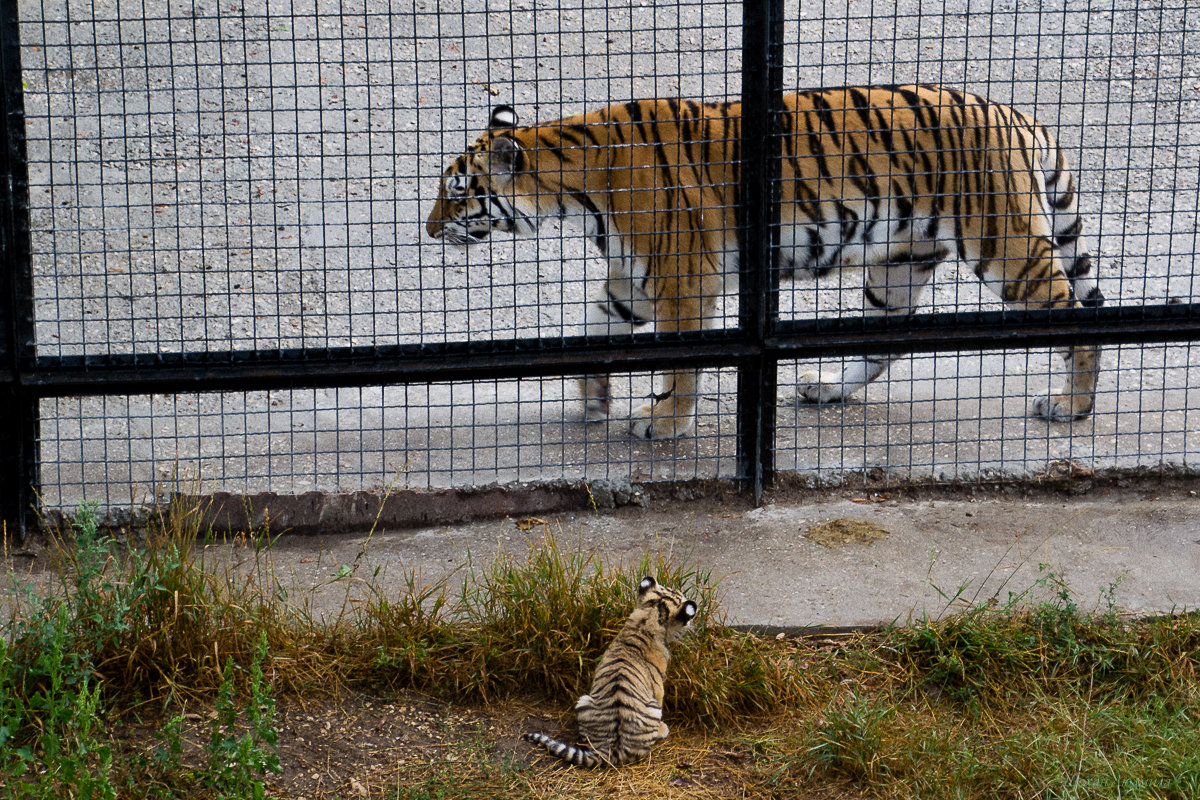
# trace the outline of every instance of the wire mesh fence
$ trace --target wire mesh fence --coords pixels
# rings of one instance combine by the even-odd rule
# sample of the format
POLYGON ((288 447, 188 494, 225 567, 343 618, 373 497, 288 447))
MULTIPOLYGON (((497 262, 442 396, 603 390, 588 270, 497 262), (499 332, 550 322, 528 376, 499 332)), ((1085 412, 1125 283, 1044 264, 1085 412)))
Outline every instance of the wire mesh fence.
MULTIPOLYGON (((5 355, 17 399, 35 409, 38 498, 50 508, 138 503, 183 473, 224 491, 289 493, 567 479, 673 480, 747 477, 747 389, 762 389, 768 466, 833 482, 873 469, 892 481, 1023 478, 1064 460, 1080 467, 1194 468, 1200 445, 1200 364, 1193 356, 1200 177, 1200 25, 1186 3, 1059 3, 1051 9, 967 2, 686 3, 479 2, 56 2, 6 4, 20 36, 19 91, 6 74, 6 101, 22 103, 28 182, 28 292, 14 286, 5 355), (1041 340, 995 349, 1007 323, 1049 326, 1026 316, 971 253, 996 235, 933 230, 938 265, 922 297, 912 269, 877 280, 856 267, 887 250, 896 261, 898 217, 938 222, 921 204, 911 155, 932 146, 987 165, 983 126, 876 126, 893 131, 886 164, 859 157, 871 133, 840 141, 842 185, 881 181, 885 210, 844 202, 856 189, 812 201, 829 212, 816 221, 790 209, 805 169, 829 183, 819 159, 788 164, 790 126, 809 120, 774 91, 929 83, 984 97, 1038 121, 1057 141, 1073 174, 1071 189, 1107 307, 1068 315, 1065 331, 1123 342, 1105 348, 1091 415, 1068 422, 1031 417, 1031 404, 1060 389, 1066 368, 1041 340), (526 146, 509 167, 518 186, 486 213, 495 232, 462 248, 430 219, 456 189, 442 174, 488 130, 526 146), (772 153, 774 212, 769 220, 745 220, 743 133, 772 153), (817 374, 858 370, 882 342, 898 356, 881 376, 839 403, 811 404, 817 374), (909 312, 948 315, 933 345, 896 320, 879 328, 871 285, 909 312), (746 225, 767 224, 771 260, 761 297, 747 295, 746 225), (736 105, 750 89, 768 91, 774 130, 741 131, 736 105), (546 127, 536 142, 516 132, 591 112, 588 122, 546 127), (767 65, 767 87, 743 85, 749 63, 767 65), (649 251, 659 252, 652 281, 640 282, 649 251), (631 103, 656 97, 697 101, 653 107, 631 103), (888 236, 863 233, 873 212, 888 236), (766 326, 753 340, 744 333, 756 317, 766 326), (767 371, 747 380, 753 358, 767 371)), ((967 203, 988 193, 969 186, 949 195, 967 203)))
MULTIPOLYGON (((1047 6, 899 3, 893 9, 853 2, 804 4, 786 20, 784 86, 837 86, 867 84, 938 84, 1012 106, 1050 129, 1074 173, 1083 247, 1091 250, 1107 304, 1132 308, 1195 302, 1198 187, 1200 172, 1200 48, 1195 10, 1180 3, 1066 3, 1047 6)), ((903 477, 966 478, 1039 474, 1055 462, 1068 461, 1082 469, 1196 464, 1196 362, 1193 348, 1180 341, 1163 346, 1148 343, 1105 349, 1093 414, 1070 424, 1047 423, 1029 415, 1029 401, 1053 391, 1062 364, 1043 350, 949 352, 894 361, 886 379, 867 388, 863 403, 829 408, 799 405, 780 415, 780 467, 814 468, 831 477, 848 470, 877 469, 903 477)), ((842 272, 814 282, 797 283, 781 294, 783 318, 835 318, 863 307, 861 275, 842 272)), ((931 281, 925 308, 962 312, 1002 309, 1000 298, 962 260, 943 264, 931 281)), ((794 385, 793 374, 786 365, 779 385, 794 385)), ((821 366, 836 373, 840 362, 821 366)))

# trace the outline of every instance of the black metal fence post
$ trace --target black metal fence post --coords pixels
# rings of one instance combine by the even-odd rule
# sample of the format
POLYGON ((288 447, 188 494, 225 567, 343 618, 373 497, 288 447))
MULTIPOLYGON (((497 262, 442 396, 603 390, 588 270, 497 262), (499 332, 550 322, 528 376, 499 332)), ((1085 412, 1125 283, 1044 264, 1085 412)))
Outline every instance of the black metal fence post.
POLYGON ((779 113, 781 108, 782 72, 783 0, 747 0, 743 6, 740 220, 739 225, 740 255, 739 327, 745 342, 752 345, 753 354, 739 361, 738 384, 738 473, 745 479, 757 502, 773 477, 777 364, 775 357, 764 350, 765 341, 777 315, 778 298, 772 266, 778 237, 779 113))
POLYGON ((23 540, 31 512, 32 494, 37 477, 36 442, 38 398, 25 390, 20 377, 32 361, 34 342, 27 162, 25 146, 25 124, 17 0, 0 0, 0 198, 0 251, 4 263, 0 264, 0 520, 14 526, 23 540))

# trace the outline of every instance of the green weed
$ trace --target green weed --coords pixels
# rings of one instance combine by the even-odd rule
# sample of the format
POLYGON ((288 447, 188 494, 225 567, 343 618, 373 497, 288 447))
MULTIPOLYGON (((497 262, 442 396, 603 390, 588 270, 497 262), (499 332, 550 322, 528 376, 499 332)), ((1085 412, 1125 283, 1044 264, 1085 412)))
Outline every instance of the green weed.
POLYGON ((75 560, 75 579, 65 596, 33 601, 34 617, 13 622, 0 640, 0 775, 5 776, 5 796, 16 798, 46 798, 64 796, 83 798, 114 798, 111 749, 102 741, 101 682, 94 677, 95 653, 105 638, 113 633, 111 626, 86 614, 90 602, 103 590, 99 585, 109 553, 107 541, 96 534, 94 513, 85 506, 76 525, 81 542, 75 560))
MULTIPOLYGON (((0 776, 5 777, 4 798, 114 798, 119 783, 113 750, 104 734, 111 725, 112 708, 125 699, 137 701, 148 689, 151 696, 167 697, 183 676, 194 678, 182 665, 206 664, 213 655, 183 648, 189 637, 213 632, 211 612, 228 613, 236 604, 190 556, 195 530, 180 537, 152 537, 148 546, 124 552, 98 529, 93 508, 84 505, 73 522, 71 535, 58 538, 61 590, 46 597, 26 596, 0 638, 0 776), (190 608, 197 631, 177 624, 190 608), (189 592, 189 602, 179 605, 180 591, 189 592), (166 614, 167 596, 175 610, 166 614)), ((239 738, 224 728, 213 737, 214 756, 205 772, 191 777, 230 797, 260 797, 262 784, 246 777, 279 764, 263 747, 275 745, 270 687, 263 683, 261 664, 267 657, 265 625, 255 624, 247 627, 259 633, 258 647, 246 679, 251 699, 247 707, 249 733, 239 738)), ((140 777, 138 791, 161 797, 177 796, 158 779, 170 776, 183 780, 178 719, 167 730, 166 747, 157 749, 152 759, 130 758, 119 770, 140 777)), ((218 719, 230 722, 235 671, 231 657, 221 675, 218 719)), ((194 693, 200 681, 193 680, 187 690, 194 693)))
POLYGON ((278 734, 274 727, 274 700, 268 686, 264 686, 261 665, 267 654, 267 640, 264 632, 250 668, 249 697, 245 707, 245 730, 240 732, 234 675, 236 668, 232 658, 227 658, 215 704, 216 715, 212 722, 207 746, 208 770, 204 780, 222 800, 264 800, 266 787, 260 777, 269 772, 280 773, 281 767, 275 748, 278 742, 278 734))
POLYGON ((407 592, 394 599, 376 593, 355 622, 359 633, 372 641, 376 657, 370 672, 393 685, 460 699, 488 700, 517 694, 542 694, 567 705, 586 690, 597 661, 632 609, 636 585, 646 573, 698 600, 699 613, 690 630, 675 646, 668 685, 669 703, 711 725, 729 724, 747 713, 777 709, 803 691, 806 676, 759 639, 724 627, 711 575, 699 569, 674 565, 661 555, 624 567, 610 567, 597 553, 563 549, 553 536, 533 541, 523 557, 502 556, 481 570, 468 564, 468 577, 461 591, 452 598, 445 583, 418 588, 410 575, 407 592))

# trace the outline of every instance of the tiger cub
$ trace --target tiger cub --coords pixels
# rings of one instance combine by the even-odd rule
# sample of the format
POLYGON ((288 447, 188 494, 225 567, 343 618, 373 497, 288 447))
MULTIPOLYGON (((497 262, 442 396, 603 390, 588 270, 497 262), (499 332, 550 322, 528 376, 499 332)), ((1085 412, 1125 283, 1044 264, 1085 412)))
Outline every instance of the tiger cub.
MULTIPOLYGON (((939 263, 960 260, 997 296, 1016 308, 1052 309, 1100 305, 1103 299, 1081 240, 1077 185, 1051 132, 1021 112, 976 95, 934 84, 823 89, 787 95, 780 119, 780 269, 821 275, 843 267, 865 267, 864 307, 867 314, 906 315, 915 310, 939 263)), ((697 330, 714 324, 718 295, 737 284, 741 104, 657 99, 624 103, 532 127, 520 127, 512 107, 496 107, 488 130, 446 169, 426 226, 429 236, 463 246, 485 241, 493 230, 532 236, 547 217, 573 217, 608 261, 609 275, 603 294, 586 307, 586 335, 625 334, 652 322, 661 331, 697 330)), ((633 411, 632 432, 636 437, 674 437, 694 427, 698 371, 680 368, 666 373, 664 390, 633 411)), ((1083 343, 1064 350, 1069 373, 1064 390, 1035 399, 1031 413, 1052 421, 1068 421, 1091 413, 1099 367, 1099 347, 1083 343)), ((847 358, 840 370, 801 375, 798 398, 819 403, 841 401, 884 373, 895 354, 847 358)), ((585 420, 605 419, 610 405, 609 376, 597 373, 580 379, 585 420)))
POLYGON ((669 658, 668 644, 680 635, 697 613, 697 605, 677 591, 657 584, 653 577, 646 576, 639 585, 636 606, 620 632, 604 653, 595 674, 590 692, 580 697, 575 706, 581 747, 566 744, 539 732, 524 733, 522 739, 545 746, 551 754, 576 766, 592 768, 602 764, 617 766, 634 762, 647 756, 652 745, 668 735, 668 726, 662 720, 664 684, 669 658))

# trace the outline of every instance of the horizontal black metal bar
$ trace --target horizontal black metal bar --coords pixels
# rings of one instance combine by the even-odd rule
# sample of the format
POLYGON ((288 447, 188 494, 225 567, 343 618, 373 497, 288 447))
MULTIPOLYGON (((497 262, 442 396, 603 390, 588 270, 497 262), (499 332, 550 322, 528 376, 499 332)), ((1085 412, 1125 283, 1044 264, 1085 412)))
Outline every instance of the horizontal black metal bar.
POLYGON ((642 334, 620 338, 581 337, 338 348, 123 355, 41 357, 17 379, 27 392, 37 397, 313 388, 526 377, 736 365, 740 359, 764 355, 778 360, 872 353, 949 351, 1200 340, 1200 304, 1174 305, 1124 306, 1064 311, 1011 311, 923 314, 900 318, 838 318, 784 322, 759 345, 732 329, 675 335, 642 334))
POLYGON ((774 334, 765 338, 764 347, 780 358, 803 358, 874 353, 897 353, 1055 347, 1085 344, 1155 343, 1200 340, 1200 304, 1113 306, 1094 309, 933 313, 902 317, 846 318, 779 322, 774 334))
POLYGON ((415 345, 298 350, 246 351, 41 359, 25 380, 31 390, 43 396, 61 396, 334 387, 399 383, 491 379, 645 370, 681 366, 730 366, 753 351, 736 341, 736 330, 717 331, 664 343, 641 335, 616 342, 578 337, 549 340, 513 340, 490 343, 460 342, 415 345))

